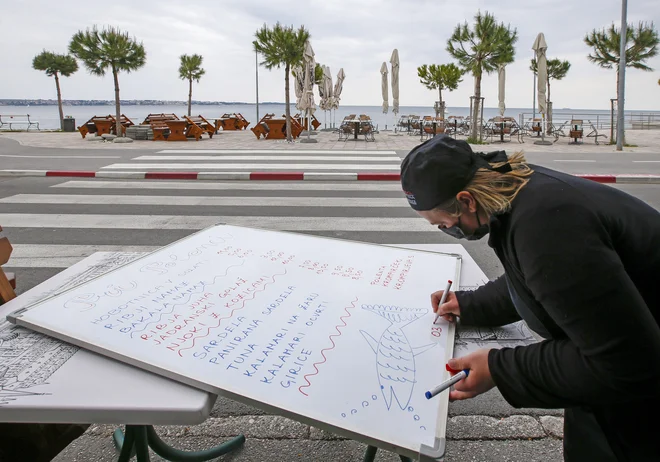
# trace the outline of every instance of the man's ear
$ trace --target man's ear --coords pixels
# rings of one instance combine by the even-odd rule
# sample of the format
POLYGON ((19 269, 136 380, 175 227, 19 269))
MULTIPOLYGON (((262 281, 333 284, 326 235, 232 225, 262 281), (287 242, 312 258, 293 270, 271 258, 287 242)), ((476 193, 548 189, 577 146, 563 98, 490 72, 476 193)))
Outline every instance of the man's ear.
POLYGON ((477 210, 477 205, 476 201, 473 196, 468 191, 462 191, 457 194, 456 198, 462 206, 464 208, 468 210, 474 214, 477 210))

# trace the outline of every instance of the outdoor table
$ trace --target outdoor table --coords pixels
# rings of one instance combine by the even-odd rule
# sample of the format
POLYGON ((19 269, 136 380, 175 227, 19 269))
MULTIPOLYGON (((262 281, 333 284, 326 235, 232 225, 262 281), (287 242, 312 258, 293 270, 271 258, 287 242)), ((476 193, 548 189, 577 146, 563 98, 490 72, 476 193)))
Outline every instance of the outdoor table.
POLYGON ((187 138, 185 132, 188 122, 185 120, 166 120, 165 122, 170 130, 170 134, 167 139, 169 141, 187 141, 187 138))
MULTIPOLYGON (((137 451, 138 461, 148 460, 148 447, 167 460, 193 461, 208 460, 229 452, 243 444, 246 438, 240 435, 210 450, 188 453, 171 448, 158 438, 152 425, 192 425, 202 423, 208 417, 216 398, 215 394, 208 393, 118 362, 9 323, 3 319, 9 313, 94 278, 143 254, 139 253, 97 252, 6 304, 0 307, 0 339, 24 348, 40 342, 40 354, 24 359, 22 365, 15 354, 3 356, 0 348, 0 368, 15 371, 14 377, 4 376, 0 382, 0 421, 6 422, 110 424, 126 424, 126 437, 117 429, 114 435, 115 444, 122 449, 119 461, 129 461, 133 447, 137 451), (31 375, 24 372, 39 370, 31 375)), ((461 255, 460 289, 474 289, 489 280, 461 244, 403 244, 390 246, 461 255)), ((456 344, 455 357, 462 356, 482 347, 484 342, 494 340, 481 337, 472 340, 461 335, 461 345, 456 344)), ((377 451, 376 447, 367 445, 364 461, 373 461, 377 451)), ((532 338, 517 339, 507 334, 506 347, 515 341, 519 344, 530 343, 532 338)), ((512 332, 523 332, 518 326, 512 332)), ((443 282, 438 280, 438 288, 442 288, 443 282)), ((403 461, 411 460, 404 456, 400 456, 403 461)))
MULTIPOLYGON (((146 451, 148 446, 164 458, 172 460, 209 460, 233 450, 244 442, 242 434, 213 449, 194 453, 186 453, 170 447, 157 437, 152 425, 189 425, 200 424, 208 418, 217 396, 87 351, 27 329, 10 324, 5 318, 11 312, 86 281, 142 255, 138 253, 97 252, 0 307, 0 369, 5 373, 0 379, 0 422, 21 423, 126 424, 126 438, 119 429, 115 431, 114 440, 119 448, 125 440, 119 460, 128 460, 134 445, 138 453, 146 451), (31 354, 19 354, 22 349, 31 354)), ((138 460, 149 460, 142 455, 138 460)))

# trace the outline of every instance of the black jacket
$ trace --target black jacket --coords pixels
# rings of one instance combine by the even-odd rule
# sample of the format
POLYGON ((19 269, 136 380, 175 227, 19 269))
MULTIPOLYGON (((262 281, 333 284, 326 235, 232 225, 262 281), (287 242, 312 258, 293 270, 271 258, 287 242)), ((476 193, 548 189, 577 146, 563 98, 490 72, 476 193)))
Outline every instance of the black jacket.
POLYGON ((612 187, 530 164, 535 172, 513 202, 509 212, 491 218, 489 242, 504 267, 505 275, 472 292, 457 292, 462 324, 498 326, 522 319, 546 340, 529 346, 492 350, 488 358, 491 375, 504 398, 514 407, 559 408, 581 408, 593 413, 620 460, 647 460, 646 456, 660 457, 660 399, 660 213, 640 200, 612 187))

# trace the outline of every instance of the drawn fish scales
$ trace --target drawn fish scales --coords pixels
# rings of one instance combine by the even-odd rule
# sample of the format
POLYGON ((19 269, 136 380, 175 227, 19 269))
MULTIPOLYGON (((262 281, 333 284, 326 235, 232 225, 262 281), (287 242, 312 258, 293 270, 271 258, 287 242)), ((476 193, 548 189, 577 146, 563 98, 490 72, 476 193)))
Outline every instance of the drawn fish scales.
POLYGON ((435 343, 417 347, 412 346, 404 333, 403 328, 428 313, 428 309, 380 305, 362 305, 362 308, 380 316, 390 322, 390 326, 383 332, 378 340, 364 330, 360 331, 376 355, 377 371, 379 384, 386 404, 389 411, 394 400, 402 410, 406 409, 410 401, 416 381, 415 356, 433 347, 435 343))

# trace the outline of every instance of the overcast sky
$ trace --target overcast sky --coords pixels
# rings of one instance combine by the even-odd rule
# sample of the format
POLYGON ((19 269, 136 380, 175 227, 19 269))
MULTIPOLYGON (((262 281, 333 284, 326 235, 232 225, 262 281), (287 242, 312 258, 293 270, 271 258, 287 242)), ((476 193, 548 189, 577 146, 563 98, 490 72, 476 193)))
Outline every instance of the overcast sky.
MULTIPOLYGON (((506 103, 509 108, 532 107, 533 77, 528 69, 532 43, 539 32, 544 32, 548 46, 548 57, 570 60, 572 67, 564 81, 550 83, 554 108, 609 109, 609 99, 616 96, 616 71, 602 69, 586 60, 590 49, 582 41, 586 32, 620 21, 620 1, 609 0, 488 2, 480 0, 418 0, 248 1, 137 1, 114 0, 103 4, 45 0, 18 1, 0 0, 0 28, 3 38, 0 54, 0 98, 56 98, 54 83, 42 73, 31 68, 31 59, 43 49, 64 53, 74 32, 95 25, 113 25, 129 32, 145 45, 148 61, 142 69, 119 77, 122 99, 155 99, 186 100, 188 84, 178 79, 179 56, 184 53, 203 55, 206 74, 193 90, 194 100, 255 102, 255 57, 252 46, 255 31, 264 24, 304 25, 310 32, 317 62, 329 65, 334 78, 342 66, 346 75, 341 103, 348 105, 381 105, 380 68, 383 61, 389 61, 393 49, 398 48, 400 59, 400 105, 431 106, 438 96, 419 83, 416 68, 423 64, 453 62, 446 50, 446 43, 456 25, 465 21, 471 24, 478 9, 494 13, 497 20, 517 28, 516 61, 507 67, 506 103)), ((660 110, 660 56, 647 63, 656 70, 649 72, 628 69, 626 80, 626 110, 660 110)), ((82 66, 76 75, 61 80, 64 99, 114 99, 112 76, 100 78, 89 74, 82 66)), ((284 69, 269 71, 261 67, 259 71, 260 101, 284 101, 284 69)), ((629 3, 628 22, 651 21, 660 24, 659 0, 638 0, 629 3)), ((474 83, 472 76, 466 75, 458 90, 446 96, 448 106, 468 106, 474 83)), ((487 107, 497 107, 497 74, 486 75, 481 88, 487 107)))

